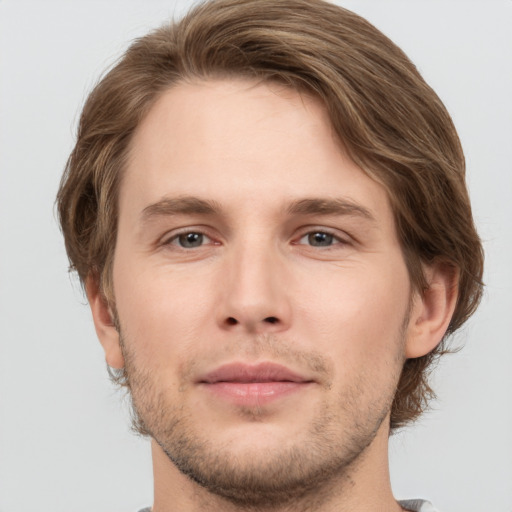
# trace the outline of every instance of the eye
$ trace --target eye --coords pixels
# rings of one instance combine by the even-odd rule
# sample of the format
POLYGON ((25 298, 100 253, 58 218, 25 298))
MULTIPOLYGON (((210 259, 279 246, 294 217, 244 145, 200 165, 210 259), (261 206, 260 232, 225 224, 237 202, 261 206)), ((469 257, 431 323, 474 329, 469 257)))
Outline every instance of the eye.
POLYGON ((197 232, 185 232, 177 235, 171 238, 166 244, 176 245, 182 248, 187 249, 191 249, 199 247, 211 241, 209 237, 203 233, 197 232))
POLYGON ((317 232, 313 233, 309 233, 300 240, 307 239, 307 243, 312 246, 322 247, 327 246, 331 246, 334 241, 334 237, 332 234, 321 232, 317 232))
POLYGON ((298 241, 298 244, 302 244, 307 245, 314 247, 329 247, 338 244, 342 244, 345 242, 330 232, 317 230, 319 231, 312 231, 303 235, 298 241))

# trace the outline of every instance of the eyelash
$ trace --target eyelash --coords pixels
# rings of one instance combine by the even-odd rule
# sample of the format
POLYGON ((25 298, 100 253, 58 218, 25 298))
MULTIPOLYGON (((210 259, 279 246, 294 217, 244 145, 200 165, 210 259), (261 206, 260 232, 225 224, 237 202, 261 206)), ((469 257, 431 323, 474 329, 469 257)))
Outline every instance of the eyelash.
MULTIPOLYGON (((292 245, 306 245, 315 248, 321 248, 324 250, 328 250, 339 244, 343 246, 350 244, 350 241, 337 235, 329 229, 321 228, 313 229, 304 230, 299 237, 292 241, 292 245), (332 239, 330 244, 326 245, 319 245, 315 246, 310 243, 300 243, 304 238, 314 236, 317 235, 326 235, 332 239)), ((175 234, 172 237, 164 239, 161 245, 166 246, 174 246, 179 249, 187 251, 208 245, 213 242, 213 245, 219 245, 219 242, 214 242, 212 237, 207 234, 203 229, 189 229, 175 234), (179 243, 181 237, 185 237, 190 235, 198 235, 204 239, 201 241, 200 245, 193 247, 185 247, 179 243), (206 237, 207 243, 203 242, 206 237)))
MULTIPOLYGON (((332 239, 330 245, 319 245, 315 246, 310 243, 304 245, 308 245, 309 247, 320 248, 327 250, 332 248, 336 245, 348 245, 349 243, 347 239, 339 236, 330 230, 323 228, 318 229, 311 229, 305 232, 298 238, 298 242, 294 242, 294 245, 302 245, 304 244, 300 244, 300 241, 307 237, 311 237, 317 235, 326 235, 332 239)), ((310 242, 312 240, 307 240, 310 242)))
MULTIPOLYGON (((174 234, 172 237, 164 239, 162 243, 163 246, 172 246, 170 245, 176 246, 178 249, 187 250, 187 251, 198 247, 185 247, 184 247, 178 243, 181 237, 185 237, 189 235, 198 235, 211 241, 212 241, 212 238, 206 234, 203 230, 199 229, 191 229, 174 234)), ((199 247, 200 247, 206 244, 201 243, 199 247)))

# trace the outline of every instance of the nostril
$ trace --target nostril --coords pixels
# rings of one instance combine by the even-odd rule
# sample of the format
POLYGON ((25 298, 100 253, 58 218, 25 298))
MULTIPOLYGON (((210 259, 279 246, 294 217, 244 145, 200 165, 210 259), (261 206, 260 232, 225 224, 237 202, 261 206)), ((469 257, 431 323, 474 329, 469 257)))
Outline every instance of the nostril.
MULTIPOLYGON (((239 324, 241 322, 234 317, 227 317, 224 322, 224 325, 229 326, 235 326, 239 324)), ((272 325, 280 323, 280 321, 277 317, 273 316, 269 316, 271 317, 267 317, 262 320, 263 323, 272 324, 272 325)))

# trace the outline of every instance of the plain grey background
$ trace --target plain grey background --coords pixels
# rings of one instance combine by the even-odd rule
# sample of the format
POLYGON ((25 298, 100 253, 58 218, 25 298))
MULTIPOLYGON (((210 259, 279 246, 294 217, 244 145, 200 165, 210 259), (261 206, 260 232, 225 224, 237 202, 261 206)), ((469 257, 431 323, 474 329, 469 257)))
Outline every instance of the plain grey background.
MULTIPOLYGON (((152 502, 152 482, 149 443, 131 434, 126 402, 108 381, 101 347, 96 339, 88 308, 76 280, 67 275, 67 260, 53 211, 53 202, 65 161, 72 147, 76 122, 85 97, 103 70, 117 58, 130 41, 190 6, 190 1, 46 1, 0 0, 0 512, 131 512, 152 502)), ((406 51, 448 107, 458 129, 467 156, 468 180, 476 221, 486 247, 486 293, 481 308, 454 342, 465 345, 461 353, 446 357, 432 377, 439 396, 433 410, 416 425, 391 439, 391 463, 393 487, 397 497, 427 497, 444 512, 512 512, 512 271, 512 157, 512 1, 380 0, 341 1, 337 2, 365 16, 406 51)))

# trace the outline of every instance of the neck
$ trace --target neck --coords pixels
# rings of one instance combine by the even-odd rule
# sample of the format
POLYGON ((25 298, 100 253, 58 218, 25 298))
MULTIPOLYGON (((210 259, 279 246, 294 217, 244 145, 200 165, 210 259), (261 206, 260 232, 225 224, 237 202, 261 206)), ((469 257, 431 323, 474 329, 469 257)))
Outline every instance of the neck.
POLYGON ((375 438, 362 454, 347 467, 326 481, 324 485, 300 497, 292 496, 288 501, 277 504, 254 505, 236 504, 207 490, 199 484, 180 472, 156 442, 152 440, 152 447, 154 478, 154 499, 153 512, 214 512, 220 510, 227 512, 305 512, 366 512, 370 510, 385 510, 391 512, 402 510, 392 495, 389 473, 388 452, 388 444, 389 428, 385 420, 375 438))

